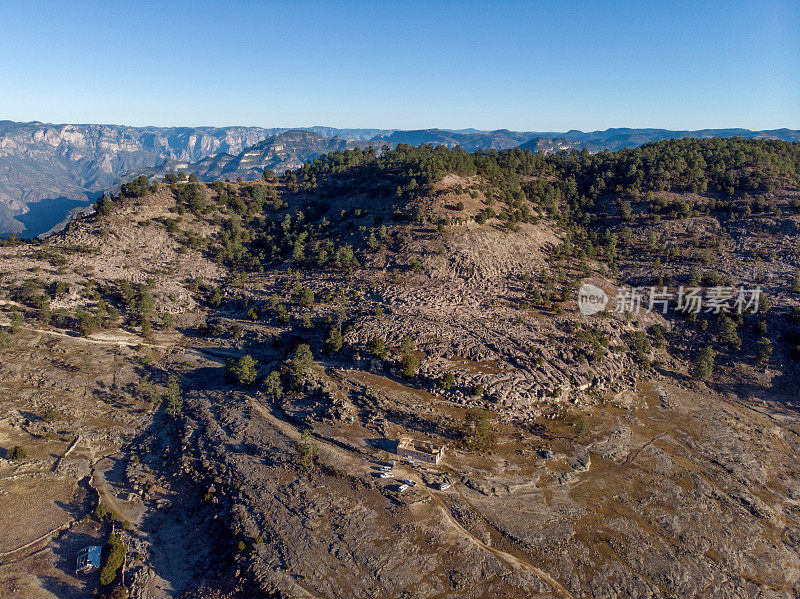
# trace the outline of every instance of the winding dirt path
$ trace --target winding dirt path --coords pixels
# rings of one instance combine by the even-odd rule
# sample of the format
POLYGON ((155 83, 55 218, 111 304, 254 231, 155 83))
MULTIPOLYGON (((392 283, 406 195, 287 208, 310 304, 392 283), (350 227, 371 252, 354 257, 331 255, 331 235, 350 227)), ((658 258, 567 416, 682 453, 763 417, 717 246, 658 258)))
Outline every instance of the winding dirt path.
MULTIPOLYGON (((115 336, 110 331, 107 338, 93 338, 70 334, 60 330, 45 329, 27 326, 23 326, 20 330, 68 339, 77 342, 104 345, 134 347, 139 346, 148 347, 152 349, 169 349, 175 344, 154 344, 146 342, 136 335, 130 334, 133 337, 119 335, 115 336)), ((8 318, 0 321, 0 325, 10 326, 11 322, 8 318)))
POLYGON ((126 506, 121 505, 117 499, 115 493, 109 488, 109 484, 104 474, 114 466, 113 462, 114 456, 105 456, 93 462, 92 466, 90 478, 92 486, 108 507, 111 512, 134 524, 138 525, 141 520, 141 513, 134 513, 126 506))
POLYGON ((512 554, 490 546, 485 543, 460 524, 452 514, 446 504, 434 490, 427 489, 440 509, 446 521, 469 540, 481 549, 490 553, 516 570, 526 570, 530 571, 547 584, 560 596, 570 599, 575 599, 574 595, 557 580, 540 568, 512 554))

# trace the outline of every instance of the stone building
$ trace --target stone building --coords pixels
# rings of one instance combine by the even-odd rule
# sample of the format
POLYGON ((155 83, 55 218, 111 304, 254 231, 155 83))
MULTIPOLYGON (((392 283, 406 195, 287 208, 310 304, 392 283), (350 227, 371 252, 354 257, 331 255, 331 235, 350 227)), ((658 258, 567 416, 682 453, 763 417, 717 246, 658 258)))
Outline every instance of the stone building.
POLYGON ((440 461, 444 451, 444 446, 439 446, 432 443, 412 439, 411 437, 402 437, 399 439, 397 452, 399 456, 412 460, 428 463, 436 465, 440 461))

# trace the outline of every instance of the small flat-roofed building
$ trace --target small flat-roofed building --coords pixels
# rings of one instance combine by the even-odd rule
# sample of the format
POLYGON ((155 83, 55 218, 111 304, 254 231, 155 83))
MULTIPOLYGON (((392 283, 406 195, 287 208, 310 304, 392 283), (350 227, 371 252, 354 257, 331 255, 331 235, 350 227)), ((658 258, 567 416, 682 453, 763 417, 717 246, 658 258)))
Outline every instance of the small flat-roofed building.
POLYGON ((398 447, 397 451, 398 455, 407 459, 436 465, 440 461, 444 451, 444 446, 439 446, 425 441, 415 440, 410 437, 401 437, 398 443, 398 447))
POLYGON ((102 546, 87 546, 81 550, 78 554, 76 562, 76 573, 88 572, 100 568, 101 562, 102 546))

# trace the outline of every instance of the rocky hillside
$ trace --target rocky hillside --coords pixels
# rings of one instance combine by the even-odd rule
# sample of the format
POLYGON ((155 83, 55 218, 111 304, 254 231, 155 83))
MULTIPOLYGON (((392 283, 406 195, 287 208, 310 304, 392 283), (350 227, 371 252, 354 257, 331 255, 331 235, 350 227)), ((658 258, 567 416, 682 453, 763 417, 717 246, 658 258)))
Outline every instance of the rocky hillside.
POLYGON ((795 142, 716 140, 664 141, 614 153, 537 155, 517 149, 493 153, 400 145, 384 154, 358 148, 334 151, 270 181, 154 184, 142 179, 100 203, 96 212, 41 243, 11 242, 0 249, 3 353, 0 401, 0 512, 8 523, 0 535, 0 594, 32 597, 121 592, 122 582, 132 597, 684 597, 794 597, 800 581, 800 513, 797 508, 800 356, 800 149, 795 142), (624 295, 633 286, 670 292, 697 287, 709 300, 725 288, 760 289, 758 310, 641 310, 624 295), (74 556, 83 545, 107 543, 127 551, 125 576, 110 558, 100 573, 74 576, 74 556), (401 460, 397 447, 401 437, 446 447, 436 465, 401 460), (585 283, 607 294, 610 303, 590 316, 576 300, 585 283))

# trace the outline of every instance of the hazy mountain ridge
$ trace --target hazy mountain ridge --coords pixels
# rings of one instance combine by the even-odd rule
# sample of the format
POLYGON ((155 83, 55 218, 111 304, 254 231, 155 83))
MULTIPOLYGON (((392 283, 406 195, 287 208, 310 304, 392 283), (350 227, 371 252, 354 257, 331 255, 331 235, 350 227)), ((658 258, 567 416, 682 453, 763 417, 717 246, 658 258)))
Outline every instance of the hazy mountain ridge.
POLYGON ((565 132, 521 132, 502 129, 493 131, 430 129, 411 130, 343 129, 321 126, 294 129, 234 126, 228 127, 137 127, 97 124, 55 124, 0 121, 0 234, 23 231, 23 225, 13 217, 27 211, 26 204, 50 198, 64 198, 89 201, 124 178, 141 173, 158 174, 174 169, 193 172, 206 181, 220 176, 246 179, 258 176, 258 169, 270 168, 280 173, 324 153, 345 148, 405 144, 429 144, 462 147, 467 150, 519 147, 548 152, 564 149, 614 150, 672 137, 720 137, 771 138, 793 141, 800 140, 800 132, 787 129, 752 131, 744 129, 711 129, 696 131, 671 131, 663 129, 611 129, 586 133, 575 130, 565 132), (274 138, 289 131, 313 133, 282 141, 288 148, 277 150, 282 142, 274 138), (256 145, 270 139, 271 148, 256 145))
POLYGON ((403 143, 414 145, 431 143, 439 145, 444 145, 451 148, 458 145, 469 151, 477 149, 505 149, 517 146, 529 140, 531 136, 537 134, 530 132, 514 132, 504 129, 492 131, 473 131, 457 132, 439 129, 421 129, 423 130, 397 131, 387 136, 378 136, 370 140, 377 144, 386 143, 392 144, 403 143))
POLYGON ((273 136, 243 150, 235 155, 226 153, 211 155, 192 163, 173 161, 169 161, 158 167, 147 169, 141 173, 151 176, 159 176, 169 172, 183 171, 196 175, 201 181, 212 181, 228 178, 259 179, 267 168, 279 173, 302 166, 303 162, 333 151, 369 146, 371 142, 347 140, 337 136, 326 137, 321 134, 310 130, 292 129, 273 136))
POLYGON ((0 232, 20 231, 23 226, 10 218, 24 212, 26 204, 48 198, 90 199, 98 192, 112 185, 126 173, 162 163, 165 159, 196 160, 220 152, 238 152, 282 130, 251 127, 191 127, 163 128, 89 124, 85 125, 1 122, 0 126, 0 203, 6 218, 0 217, 0 232))
POLYGON ((585 149, 594 152, 606 149, 613 151, 628 147, 636 147, 650 142, 674 138, 695 138, 702 139, 716 137, 740 137, 748 139, 776 139, 786 141, 800 141, 800 131, 783 128, 779 129, 755 131, 747 129, 734 128, 728 129, 713 129, 676 131, 663 129, 646 129, 614 128, 603 131, 587 132, 572 130, 565 133, 549 133, 539 134, 521 145, 520 147, 534 151, 554 151, 576 149, 580 150, 585 149))
POLYGON ((387 146, 393 148, 402 143, 417 146, 423 144, 441 145, 451 148, 459 146, 468 151, 483 149, 501 150, 517 147, 545 153, 576 149, 593 152, 634 147, 662 139, 679 138, 739 137, 757 139, 780 139, 791 142, 800 139, 800 132, 786 129, 767 131, 753 131, 742 129, 683 131, 673 131, 658 129, 613 129, 586 133, 575 130, 564 133, 541 133, 531 139, 531 132, 516 132, 503 129, 485 132, 470 130, 459 132, 441 129, 399 130, 373 137, 368 140, 325 136, 319 131, 353 133, 361 130, 339 130, 317 127, 317 131, 298 129, 285 131, 244 150, 237 155, 224 154, 209 156, 193 163, 170 161, 160 166, 137 173, 159 176, 171 171, 182 171, 195 174, 201 181, 211 181, 224 178, 249 180, 260 177, 265 169, 271 169, 280 174, 328 152, 344 149, 387 146))

